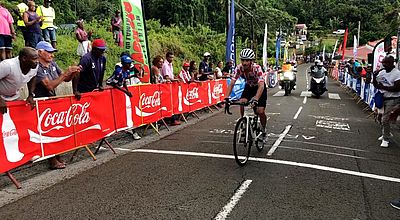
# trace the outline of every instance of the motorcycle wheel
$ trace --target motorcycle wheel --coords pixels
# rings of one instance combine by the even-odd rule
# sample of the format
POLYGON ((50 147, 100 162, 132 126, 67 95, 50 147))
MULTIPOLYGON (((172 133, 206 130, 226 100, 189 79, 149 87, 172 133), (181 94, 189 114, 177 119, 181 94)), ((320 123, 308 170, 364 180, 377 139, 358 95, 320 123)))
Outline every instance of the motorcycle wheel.
POLYGON ((285 83, 284 87, 285 91, 285 94, 283 95, 288 96, 290 93, 290 87, 289 83, 285 83))

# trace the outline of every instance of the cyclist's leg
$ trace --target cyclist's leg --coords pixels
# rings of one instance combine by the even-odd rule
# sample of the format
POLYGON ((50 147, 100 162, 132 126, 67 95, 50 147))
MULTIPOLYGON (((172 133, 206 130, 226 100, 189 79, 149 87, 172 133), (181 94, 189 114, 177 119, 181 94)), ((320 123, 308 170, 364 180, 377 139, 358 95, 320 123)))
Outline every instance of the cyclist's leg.
MULTIPOLYGON (((244 106, 240 106, 240 112, 242 118, 244 115, 244 106)), ((246 98, 241 98, 239 101, 239 102, 244 103, 248 102, 248 99, 246 98)))
POLYGON ((266 127, 267 119, 265 111, 267 100, 267 92, 265 87, 264 90, 258 102, 256 112, 260 119, 261 124, 262 128, 262 130, 265 134, 266 130, 266 127))

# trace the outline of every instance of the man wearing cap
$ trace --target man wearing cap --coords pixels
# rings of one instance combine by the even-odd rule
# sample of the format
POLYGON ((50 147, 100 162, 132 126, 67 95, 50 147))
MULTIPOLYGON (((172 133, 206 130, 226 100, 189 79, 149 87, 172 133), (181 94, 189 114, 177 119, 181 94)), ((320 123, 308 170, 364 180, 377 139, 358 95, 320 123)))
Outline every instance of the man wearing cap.
POLYGON ((43 17, 43 19, 40 29, 41 27, 43 37, 45 41, 50 42, 51 42, 53 48, 56 48, 56 31, 54 23, 55 15, 55 11, 53 10, 55 9, 50 6, 52 0, 44 0, 44 5, 37 7, 36 12, 38 15, 43 17))
MULTIPOLYGON (((42 97, 51 97, 56 96, 55 88, 63 82, 71 80, 72 76, 80 71, 80 68, 77 66, 70 66, 64 73, 54 61, 54 54, 57 50, 53 48, 51 44, 45 41, 41 41, 37 44, 36 49, 38 50, 39 60, 39 64, 38 71, 36 76, 35 91, 34 89, 35 98, 42 97)), ((56 156, 48 159, 50 167, 50 169, 65 169, 65 164, 61 160, 59 156, 56 156)))
POLYGON ((179 74, 179 80, 183 82, 184 83, 191 83, 189 82, 193 81, 189 72, 190 63, 186 62, 183 65, 183 67, 179 74))
POLYGON ((7 112, 7 106, 6 101, 12 101, 20 99, 19 90, 23 88, 27 83, 29 96, 26 101, 31 105, 31 109, 35 108, 35 103, 33 100, 34 96, 35 82, 35 77, 37 73, 38 59, 38 54, 36 50, 30 47, 26 47, 21 49, 18 56, 14 58, 5 60, 0 63, 0 114, 3 114, 7 112))
POLYGON ((212 70, 209 66, 208 62, 211 55, 209 52, 205 52, 203 56, 204 56, 204 58, 202 62, 200 62, 199 67, 199 80, 202 81, 208 80, 208 76, 209 74, 213 74, 212 70))
POLYGON ((81 69, 80 73, 75 76, 73 82, 73 90, 75 97, 79 100, 81 96, 81 93, 91 92, 96 89, 103 90, 103 80, 106 67, 106 59, 104 55, 106 48, 106 42, 102 39, 95 39, 92 44, 92 51, 84 55, 81 59, 79 65, 81 69))

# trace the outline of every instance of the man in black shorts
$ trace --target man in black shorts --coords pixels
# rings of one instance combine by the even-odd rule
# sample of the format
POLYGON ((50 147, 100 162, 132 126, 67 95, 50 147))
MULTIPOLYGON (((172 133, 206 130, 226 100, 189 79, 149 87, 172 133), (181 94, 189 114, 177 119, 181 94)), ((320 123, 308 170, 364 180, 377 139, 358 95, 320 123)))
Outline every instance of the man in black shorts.
MULTIPOLYGON (((235 83, 238 78, 240 77, 244 78, 246 82, 244 90, 239 101, 242 102, 250 102, 252 106, 256 106, 256 112, 260 119, 261 124, 263 132, 264 141, 266 136, 266 121, 267 121, 265 112, 267 97, 267 92, 265 82, 265 75, 262 70, 261 66, 254 63, 255 58, 255 54, 253 50, 246 48, 241 51, 240 54, 241 64, 237 65, 232 75, 230 84, 229 84, 226 97, 229 97, 235 83)), ((242 117, 244 114, 244 106, 241 106, 240 111, 242 117)), ((228 102, 230 98, 226 98, 228 102)))

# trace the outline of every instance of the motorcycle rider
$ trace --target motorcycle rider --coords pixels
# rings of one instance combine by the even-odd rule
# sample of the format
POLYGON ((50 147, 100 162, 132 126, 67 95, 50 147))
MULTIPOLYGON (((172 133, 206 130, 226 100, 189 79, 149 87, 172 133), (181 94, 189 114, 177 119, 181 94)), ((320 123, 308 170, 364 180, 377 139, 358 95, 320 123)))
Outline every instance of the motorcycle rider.
MULTIPOLYGON (((265 81, 265 75, 259 65, 254 63, 255 58, 255 54, 252 49, 246 48, 241 51, 240 54, 241 64, 237 65, 232 75, 231 81, 228 87, 226 97, 229 97, 232 91, 234 85, 237 79, 241 77, 245 79, 246 82, 245 87, 241 96, 240 101, 245 103, 249 101, 252 105, 256 107, 256 112, 260 119, 261 124, 262 128, 262 133, 263 141, 266 142, 266 124, 267 120, 265 111, 267 98, 267 91, 265 81)), ((240 106, 240 113, 243 118, 244 112, 244 106, 240 106)), ((230 102, 229 98, 225 98, 225 102, 230 102)))
MULTIPOLYGON (((322 62, 320 60, 316 66, 316 68, 310 72, 311 77, 321 78, 322 73, 325 79, 325 91, 329 91, 327 89, 327 71, 325 67, 324 67, 322 62)), ((308 90, 311 91, 311 89, 308 90)))
POLYGON ((311 66, 310 70, 312 71, 310 72, 316 71, 318 67, 318 64, 320 61, 316 59, 313 66, 311 66))
POLYGON ((283 72, 290 71, 292 72, 294 76, 293 85, 293 90, 297 89, 296 88, 296 77, 297 69, 293 64, 293 63, 288 60, 287 60, 285 64, 282 65, 282 70, 279 72, 283 72))

